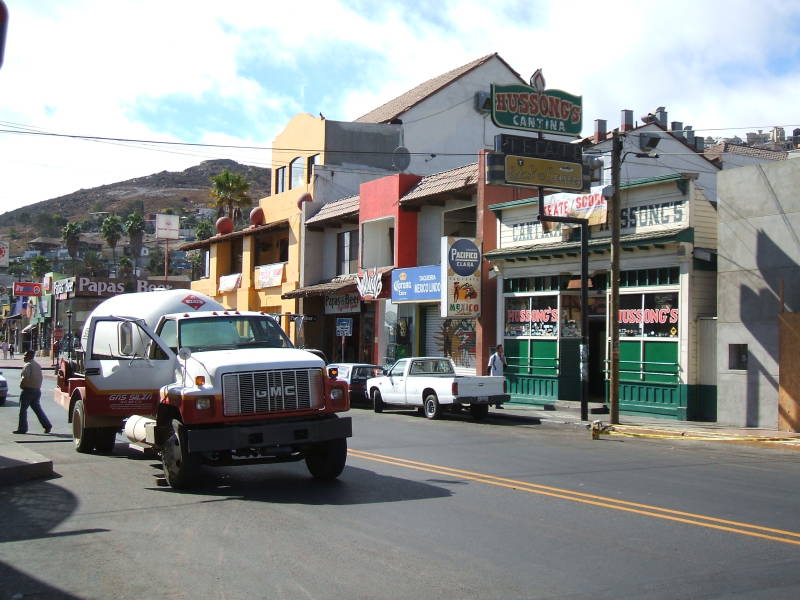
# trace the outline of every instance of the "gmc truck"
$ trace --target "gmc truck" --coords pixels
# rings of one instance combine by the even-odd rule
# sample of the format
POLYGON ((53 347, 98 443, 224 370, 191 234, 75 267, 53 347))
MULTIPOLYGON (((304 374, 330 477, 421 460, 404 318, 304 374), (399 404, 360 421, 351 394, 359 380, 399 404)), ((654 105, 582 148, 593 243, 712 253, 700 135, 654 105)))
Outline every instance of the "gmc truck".
POLYGON ((387 405, 414 406, 428 419, 437 419, 441 414, 443 405, 458 410, 468 404, 473 419, 480 420, 488 416, 489 404, 498 404, 508 401, 510 396, 504 392, 505 382, 503 377, 479 376, 457 376, 452 359, 440 357, 413 357, 399 360, 387 370, 383 376, 367 379, 366 388, 373 402, 374 412, 381 413, 387 405))
POLYGON ((274 319, 264 313, 229 310, 208 296, 186 290, 168 290, 117 295, 102 302, 90 315, 83 327, 77 360, 62 359, 58 370, 55 400, 67 410, 77 452, 113 453, 117 433, 122 429, 133 448, 156 451, 161 456, 165 477, 171 487, 181 489, 195 485, 202 471, 201 465, 217 466, 304 460, 313 478, 336 479, 345 467, 348 437, 352 436, 351 419, 337 415, 350 409, 345 386, 325 371, 324 360, 309 352, 295 348, 274 319))

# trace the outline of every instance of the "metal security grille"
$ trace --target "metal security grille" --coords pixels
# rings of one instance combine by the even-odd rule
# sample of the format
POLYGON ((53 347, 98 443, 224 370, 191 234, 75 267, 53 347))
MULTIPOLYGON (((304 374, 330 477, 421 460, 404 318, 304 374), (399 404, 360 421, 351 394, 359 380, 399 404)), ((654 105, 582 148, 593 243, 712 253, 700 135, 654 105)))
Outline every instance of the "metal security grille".
POLYGON ((290 411, 310 408, 321 400, 323 388, 321 370, 317 369, 294 370, 255 371, 225 374, 222 379, 224 415, 229 416, 290 411))

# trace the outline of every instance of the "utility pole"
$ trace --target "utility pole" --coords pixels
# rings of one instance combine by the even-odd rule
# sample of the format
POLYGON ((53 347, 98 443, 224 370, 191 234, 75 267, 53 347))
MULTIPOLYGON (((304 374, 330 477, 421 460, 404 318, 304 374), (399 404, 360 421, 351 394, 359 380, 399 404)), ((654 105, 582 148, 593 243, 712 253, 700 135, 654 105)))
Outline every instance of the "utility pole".
POLYGON ((610 414, 610 424, 619 424, 619 292, 620 270, 620 173, 622 150, 622 141, 619 131, 615 130, 612 135, 612 151, 611 164, 612 194, 610 204, 608 208, 611 227, 611 247, 610 266, 611 292, 608 310, 608 318, 610 330, 609 394, 610 414))

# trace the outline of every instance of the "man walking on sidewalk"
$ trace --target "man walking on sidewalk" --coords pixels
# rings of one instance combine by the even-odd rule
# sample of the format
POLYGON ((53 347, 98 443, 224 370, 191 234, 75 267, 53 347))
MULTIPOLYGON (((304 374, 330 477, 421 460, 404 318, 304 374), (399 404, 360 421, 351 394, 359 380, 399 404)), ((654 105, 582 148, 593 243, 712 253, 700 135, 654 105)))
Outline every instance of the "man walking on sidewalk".
POLYGON ((19 416, 18 427, 13 433, 18 434, 26 434, 28 429, 27 416, 28 407, 32 408, 45 432, 50 433, 52 425, 40 404, 41 389, 43 377, 40 365, 34 359, 34 350, 27 350, 23 357, 25 365, 21 371, 19 416))
MULTIPOLYGON (((498 376, 503 377, 504 369, 507 365, 507 363, 504 355, 502 343, 495 347, 495 352, 490 357, 487 366, 489 376, 498 376)), ((496 409, 502 409, 503 407, 501 403, 496 403, 496 409)))

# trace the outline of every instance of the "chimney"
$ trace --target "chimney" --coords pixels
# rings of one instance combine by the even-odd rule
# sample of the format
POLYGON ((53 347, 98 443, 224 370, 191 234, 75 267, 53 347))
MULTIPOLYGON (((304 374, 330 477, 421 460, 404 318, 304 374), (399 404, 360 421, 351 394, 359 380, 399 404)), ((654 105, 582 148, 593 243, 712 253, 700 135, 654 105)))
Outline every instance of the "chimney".
POLYGON ((674 121, 671 124, 671 131, 673 135, 679 138, 684 138, 683 127, 683 123, 674 121))
POLYGON ((702 136, 698 136, 694 138, 694 145, 696 150, 700 152, 703 152, 704 148, 704 139, 702 136))
POLYGON ((688 144, 694 147, 695 145, 695 134, 691 125, 686 125, 684 128, 686 136, 686 140, 688 144))
POLYGON ((594 140, 595 144, 599 143, 606 140, 607 136, 607 132, 606 128, 607 124, 605 119, 595 119, 595 127, 594 140))
POLYGON ((661 106, 656 109, 655 116, 657 121, 662 127, 667 128, 667 120, 668 116, 665 107, 661 106))
POLYGON ((620 131, 624 133, 633 129, 633 111, 631 110, 625 109, 621 111, 621 126, 620 131))

